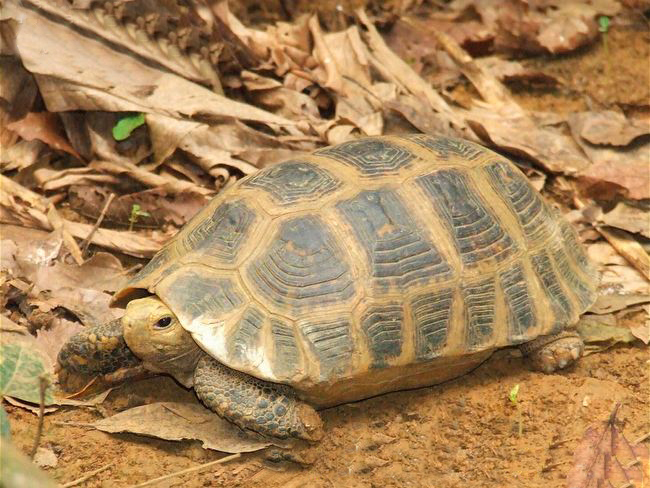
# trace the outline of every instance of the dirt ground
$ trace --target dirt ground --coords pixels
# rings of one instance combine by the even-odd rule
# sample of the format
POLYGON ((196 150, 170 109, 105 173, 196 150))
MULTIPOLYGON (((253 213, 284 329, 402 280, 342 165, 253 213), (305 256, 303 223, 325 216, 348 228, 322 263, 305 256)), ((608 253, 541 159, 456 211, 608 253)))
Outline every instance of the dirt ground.
MULTIPOLYGON (((213 469, 179 477, 156 485, 163 487, 244 486, 254 488, 317 486, 322 487, 562 487, 575 449, 587 426, 607 419, 617 401, 622 405, 617 419, 629 441, 650 432, 649 350, 641 345, 615 348, 583 358, 576 366, 557 374, 545 375, 528 370, 517 349, 499 351, 472 373, 441 385, 408 392, 399 392, 322 411, 326 436, 315 450, 318 456, 313 466, 303 469, 273 470, 262 461, 259 454, 251 454, 213 469), (519 399, 522 407, 523 435, 518 436, 516 411, 507 396, 515 384, 520 384, 519 399)), ((222 453, 203 450, 199 443, 162 441, 133 435, 110 435, 88 428, 63 424, 90 422, 123 409, 155 401, 196 401, 193 395, 168 378, 156 378, 128 384, 114 390, 99 408, 63 408, 46 416, 42 444, 58 454, 58 466, 47 471, 62 484, 108 464, 113 465, 81 486, 112 487, 129 486, 222 457, 222 453)), ((564 87, 542 91, 518 87, 514 92, 524 107, 562 112, 588 109, 591 105, 629 107, 649 98, 650 83, 647 63, 650 41, 649 31, 633 26, 615 26, 609 34, 607 52, 601 42, 566 57, 528 59, 526 63, 564 80, 564 87)), ((14 443, 25 452, 32 444, 37 423, 36 415, 8 405, 14 443)))

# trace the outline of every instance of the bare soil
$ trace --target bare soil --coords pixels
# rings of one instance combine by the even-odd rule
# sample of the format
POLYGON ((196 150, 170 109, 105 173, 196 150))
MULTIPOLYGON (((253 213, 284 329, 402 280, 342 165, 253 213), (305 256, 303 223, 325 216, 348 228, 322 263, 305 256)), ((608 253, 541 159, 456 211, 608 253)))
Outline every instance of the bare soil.
MULTIPOLYGON (((457 487, 563 487, 577 445, 587 426, 606 420, 617 402, 621 403, 618 419, 629 441, 650 432, 649 350, 640 345, 615 348, 583 358, 577 365, 561 373, 548 375, 530 371, 516 349, 500 351, 470 374, 444 384, 418 390, 395 393, 322 411, 327 435, 315 449, 317 461, 309 468, 272 469, 256 453, 209 470, 175 478, 157 485, 163 487, 247 486, 252 488, 289 487, 457 487), (518 435, 517 412, 507 395, 515 384, 520 384, 519 400, 522 408, 523 435, 518 435)), ((113 391, 99 408, 62 408, 46 417, 41 445, 52 448, 58 456, 58 466, 47 471, 62 484, 113 462, 111 467, 81 485, 89 487, 126 487, 223 457, 222 453, 203 450, 199 443, 162 441, 133 435, 111 435, 83 427, 63 423, 86 423, 128 408, 154 401, 196 401, 192 393, 178 386, 172 379, 162 377, 129 383, 113 391)), ((650 86, 648 63, 650 40, 647 30, 632 26, 615 26, 610 32, 606 50, 602 42, 565 57, 530 59, 526 62, 550 74, 561 76, 566 85, 544 92, 518 87, 516 97, 526 108, 562 112, 587 109, 592 103, 602 107, 648 106, 650 86)), ((25 452, 31 448, 37 425, 36 416, 22 409, 8 406, 14 443, 25 452)))

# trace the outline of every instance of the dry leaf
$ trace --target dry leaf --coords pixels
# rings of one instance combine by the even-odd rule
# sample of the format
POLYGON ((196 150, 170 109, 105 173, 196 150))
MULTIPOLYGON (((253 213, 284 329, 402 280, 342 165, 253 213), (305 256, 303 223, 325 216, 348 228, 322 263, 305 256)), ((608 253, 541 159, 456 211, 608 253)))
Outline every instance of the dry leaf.
POLYGON ((58 354, 60 350, 70 337, 84 329, 84 327, 79 323, 62 318, 55 320, 50 328, 46 329, 41 328, 37 331, 35 343, 39 349, 45 354, 50 361, 52 371, 57 363, 58 354))
MULTIPOLYGON (((141 210, 148 213, 140 217, 133 223, 134 228, 138 227, 161 228, 166 224, 170 223, 177 227, 181 227, 195 214, 209 202, 209 197, 190 192, 169 192, 164 188, 156 188, 120 196, 114 199, 105 214, 104 222, 124 227, 129 226, 134 203, 139 205, 141 210)), ((110 190, 95 186, 77 186, 69 189, 69 203, 71 208, 83 215, 94 220, 98 218, 110 193, 110 190)))
POLYGON ((639 200, 650 198, 650 173, 649 169, 650 153, 650 142, 635 145, 625 150, 621 150, 610 147, 597 147, 583 142, 577 141, 592 161, 591 165, 582 169, 578 175, 578 182, 582 187, 585 193, 601 200, 613 199, 617 194, 629 199, 639 200))
POLYGON ((589 488, 635 486, 644 486, 649 472, 650 452, 647 446, 643 442, 632 446, 616 425, 616 415, 619 405, 617 405, 609 420, 602 425, 592 426, 587 429, 574 454, 574 463, 568 475, 566 484, 567 488, 589 488))
POLYGON ((645 305, 640 309, 644 312, 640 320, 636 320, 631 324, 629 326, 630 330, 634 336, 643 341, 646 345, 650 343, 650 305, 645 305))
MULTIPOLYGON (((10 179, 0 175, 0 184, 3 190, 0 194, 0 223, 17 224, 41 229, 52 230, 53 227, 46 214, 47 206, 41 196, 23 187, 10 179), (30 207, 16 201, 16 199, 29 203, 30 207)), ((91 240, 94 244, 138 257, 152 257, 161 247, 168 237, 159 238, 147 237, 130 232, 121 232, 108 229, 99 228, 93 235, 91 240)), ((92 230, 93 226, 63 219, 67 230, 71 235, 79 239, 85 239, 92 230)))
POLYGON ((626 232, 618 229, 608 228, 597 228, 598 232, 624 257, 640 272, 650 281, 650 257, 641 244, 626 232))
POLYGON ((94 427, 105 432, 114 433, 127 432, 155 437, 167 440, 198 440, 202 442, 203 447, 229 453, 250 452, 260 450, 272 444, 257 434, 246 432, 199 404, 193 403, 160 402, 132 408, 105 419, 100 420, 94 423, 94 427))
POLYGON ((630 343, 635 342, 636 338, 628 327, 621 326, 617 325, 617 318, 612 315, 596 315, 584 314, 576 325, 576 329, 585 344, 585 355, 600 352, 620 343, 630 343))
POLYGON ((604 224, 634 233, 638 233, 646 237, 650 238, 650 208, 645 204, 639 202, 638 206, 630 203, 622 202, 618 202, 614 209, 602 215, 600 219, 604 224))
POLYGON ((66 138, 57 114, 46 112, 31 112, 21 119, 7 125, 7 128, 15 132, 24 139, 29 141, 37 139, 45 143, 53 149, 64 151, 81 160, 81 156, 72 148, 66 138))
POLYGON ((569 123, 577 134, 589 143, 599 145, 627 146, 637 138, 650 133, 650 122, 646 120, 641 120, 629 119, 619 112, 611 111, 602 111, 600 112, 581 112, 571 113, 568 118, 569 123))
POLYGON ((608 295, 600 294, 597 298, 595 303, 587 310, 592 313, 601 315, 608 314, 622 310, 634 305, 650 302, 650 295, 641 294, 627 295, 608 295))

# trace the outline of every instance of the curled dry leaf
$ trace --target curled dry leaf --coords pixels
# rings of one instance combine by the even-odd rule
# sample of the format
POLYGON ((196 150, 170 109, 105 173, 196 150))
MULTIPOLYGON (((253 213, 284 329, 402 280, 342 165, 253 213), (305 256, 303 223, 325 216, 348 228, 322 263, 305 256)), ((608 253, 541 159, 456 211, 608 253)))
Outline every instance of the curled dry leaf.
POLYGON ((97 183, 110 184, 118 184, 119 180, 111 175, 101 174, 91 168, 83 167, 85 168, 72 168, 58 171, 46 168, 42 168, 34 171, 34 179, 41 189, 48 191, 62 189, 74 185, 97 183))
POLYGON ((585 432, 583 437, 575 451, 573 465, 567 476, 566 488, 595 488, 607 486, 617 487, 630 486, 642 486, 648 482, 650 457, 650 451, 645 443, 631 444, 616 425, 616 414, 619 406, 617 405, 609 420, 600 425, 591 426, 585 432))
POLYGON ((272 444, 257 434, 246 432, 197 403, 159 402, 129 409, 113 416, 94 422, 94 427, 105 432, 114 433, 127 432, 176 441, 185 440, 198 440, 202 442, 203 447, 229 453, 250 452, 260 450, 272 444))

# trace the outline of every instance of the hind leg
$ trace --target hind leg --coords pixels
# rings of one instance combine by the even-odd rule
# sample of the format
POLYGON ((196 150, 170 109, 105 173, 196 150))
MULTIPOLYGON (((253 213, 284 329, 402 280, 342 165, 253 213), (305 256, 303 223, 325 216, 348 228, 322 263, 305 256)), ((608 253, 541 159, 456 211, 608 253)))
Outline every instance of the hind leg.
POLYGON ((538 337, 537 339, 521 345, 520 348, 523 354, 527 357, 529 362, 534 369, 547 373, 551 373, 557 370, 562 369, 575 362, 578 358, 582 356, 584 349, 584 343, 576 332, 569 331, 563 331, 559 333, 538 337))

